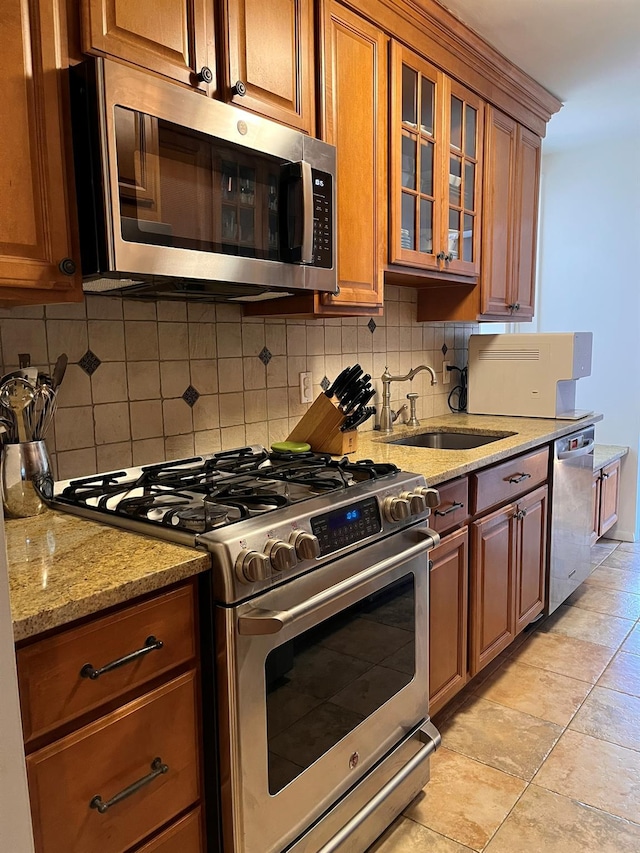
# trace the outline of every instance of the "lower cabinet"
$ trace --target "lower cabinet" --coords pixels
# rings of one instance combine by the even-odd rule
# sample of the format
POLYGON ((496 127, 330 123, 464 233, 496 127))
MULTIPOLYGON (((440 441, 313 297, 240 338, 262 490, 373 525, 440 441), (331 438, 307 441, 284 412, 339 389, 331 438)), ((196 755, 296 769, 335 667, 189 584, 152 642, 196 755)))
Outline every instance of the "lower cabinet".
POLYGON ((620 459, 594 471, 593 488, 593 528, 591 540, 592 544, 609 530, 616 522, 618 518, 620 459))
POLYGON ((430 586, 429 669, 429 702, 430 714, 436 714, 468 681, 467 652, 468 590, 468 530, 466 526, 443 538, 438 546, 431 551, 430 586))
POLYGON ((471 563, 470 676, 474 675, 506 648, 520 631, 542 611, 544 603, 546 556, 547 502, 548 488, 543 486, 471 524, 471 563))
POLYGON ((94 853, 171 853, 202 853, 205 849, 201 803, 201 771, 200 696, 197 632, 197 590, 193 580, 88 620, 19 647, 16 655, 25 740, 27 770, 36 853, 94 853))

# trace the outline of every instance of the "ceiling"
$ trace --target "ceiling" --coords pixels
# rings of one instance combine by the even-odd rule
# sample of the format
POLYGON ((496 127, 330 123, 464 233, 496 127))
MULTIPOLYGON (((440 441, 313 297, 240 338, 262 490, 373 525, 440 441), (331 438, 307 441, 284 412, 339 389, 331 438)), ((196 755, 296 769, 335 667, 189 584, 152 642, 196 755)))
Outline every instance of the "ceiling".
POLYGON ((549 123, 545 151, 581 144, 587 137, 628 133, 640 134, 640 0, 442 0, 444 6, 513 62, 564 102, 565 106, 549 123))

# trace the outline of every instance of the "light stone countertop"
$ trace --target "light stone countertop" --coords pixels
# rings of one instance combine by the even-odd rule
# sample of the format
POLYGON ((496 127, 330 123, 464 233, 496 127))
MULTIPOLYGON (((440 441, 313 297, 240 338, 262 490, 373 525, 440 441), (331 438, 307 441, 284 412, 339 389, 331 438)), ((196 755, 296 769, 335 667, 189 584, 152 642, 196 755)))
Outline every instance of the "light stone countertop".
POLYGON ((428 485, 434 486, 552 441, 603 419, 603 415, 596 413, 577 421, 500 416, 456 414, 454 413, 421 420, 419 427, 410 429, 404 426, 394 426, 394 434, 386 435, 373 431, 358 435, 358 450, 349 457, 355 460, 368 458, 378 462, 390 462, 404 470, 424 475, 428 485), (442 450, 390 444, 392 440, 430 431, 450 431, 499 433, 504 432, 513 434, 477 448, 466 450, 442 450))
POLYGON ((5 521, 14 640, 19 641, 205 571, 210 567, 210 556, 194 549, 97 523, 64 512, 48 511, 32 518, 5 521))
POLYGON ((614 461, 622 458, 628 454, 629 448, 625 446, 609 445, 604 445, 596 444, 594 451, 594 470, 602 468, 608 465, 614 461))

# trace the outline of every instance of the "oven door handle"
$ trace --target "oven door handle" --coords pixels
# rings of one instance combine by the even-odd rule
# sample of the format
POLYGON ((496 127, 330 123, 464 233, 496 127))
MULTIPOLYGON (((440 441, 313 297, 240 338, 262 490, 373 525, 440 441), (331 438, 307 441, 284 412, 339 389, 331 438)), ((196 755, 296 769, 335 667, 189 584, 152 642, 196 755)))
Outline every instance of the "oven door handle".
POLYGON ((417 734, 420 740, 424 744, 419 750, 403 767, 397 774, 393 776, 363 808, 353 816, 335 836, 318 851, 318 853, 333 853, 346 849, 344 845, 353 834, 394 792, 429 756, 437 750, 441 742, 441 737, 440 733, 431 722, 427 721, 418 730, 417 734))
POLYGON ((440 540, 439 533, 427 528, 423 530, 425 537, 399 554, 395 554, 375 564, 366 570, 341 582, 297 605, 286 610, 274 611, 255 608, 246 615, 239 616, 237 625, 239 634, 249 636, 267 635, 276 634, 299 618, 312 614, 327 604, 348 594, 395 567, 436 546, 440 540))

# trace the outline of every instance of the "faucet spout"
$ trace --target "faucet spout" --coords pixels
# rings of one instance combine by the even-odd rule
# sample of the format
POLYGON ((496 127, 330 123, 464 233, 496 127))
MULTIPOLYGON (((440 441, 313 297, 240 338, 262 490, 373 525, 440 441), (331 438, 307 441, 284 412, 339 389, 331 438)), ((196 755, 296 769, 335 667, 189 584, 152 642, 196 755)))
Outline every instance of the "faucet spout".
POLYGON ((393 430, 393 424, 397 417, 397 413, 392 412, 391 407, 391 396, 390 387, 392 382, 412 381, 415 376, 424 369, 430 373, 432 386, 437 384, 437 377, 434 369, 430 366, 424 364, 410 370, 405 376, 395 376, 391 375, 387 367, 382 375, 381 380, 383 384, 383 398, 380 416, 380 431, 386 433, 391 433, 393 430))

